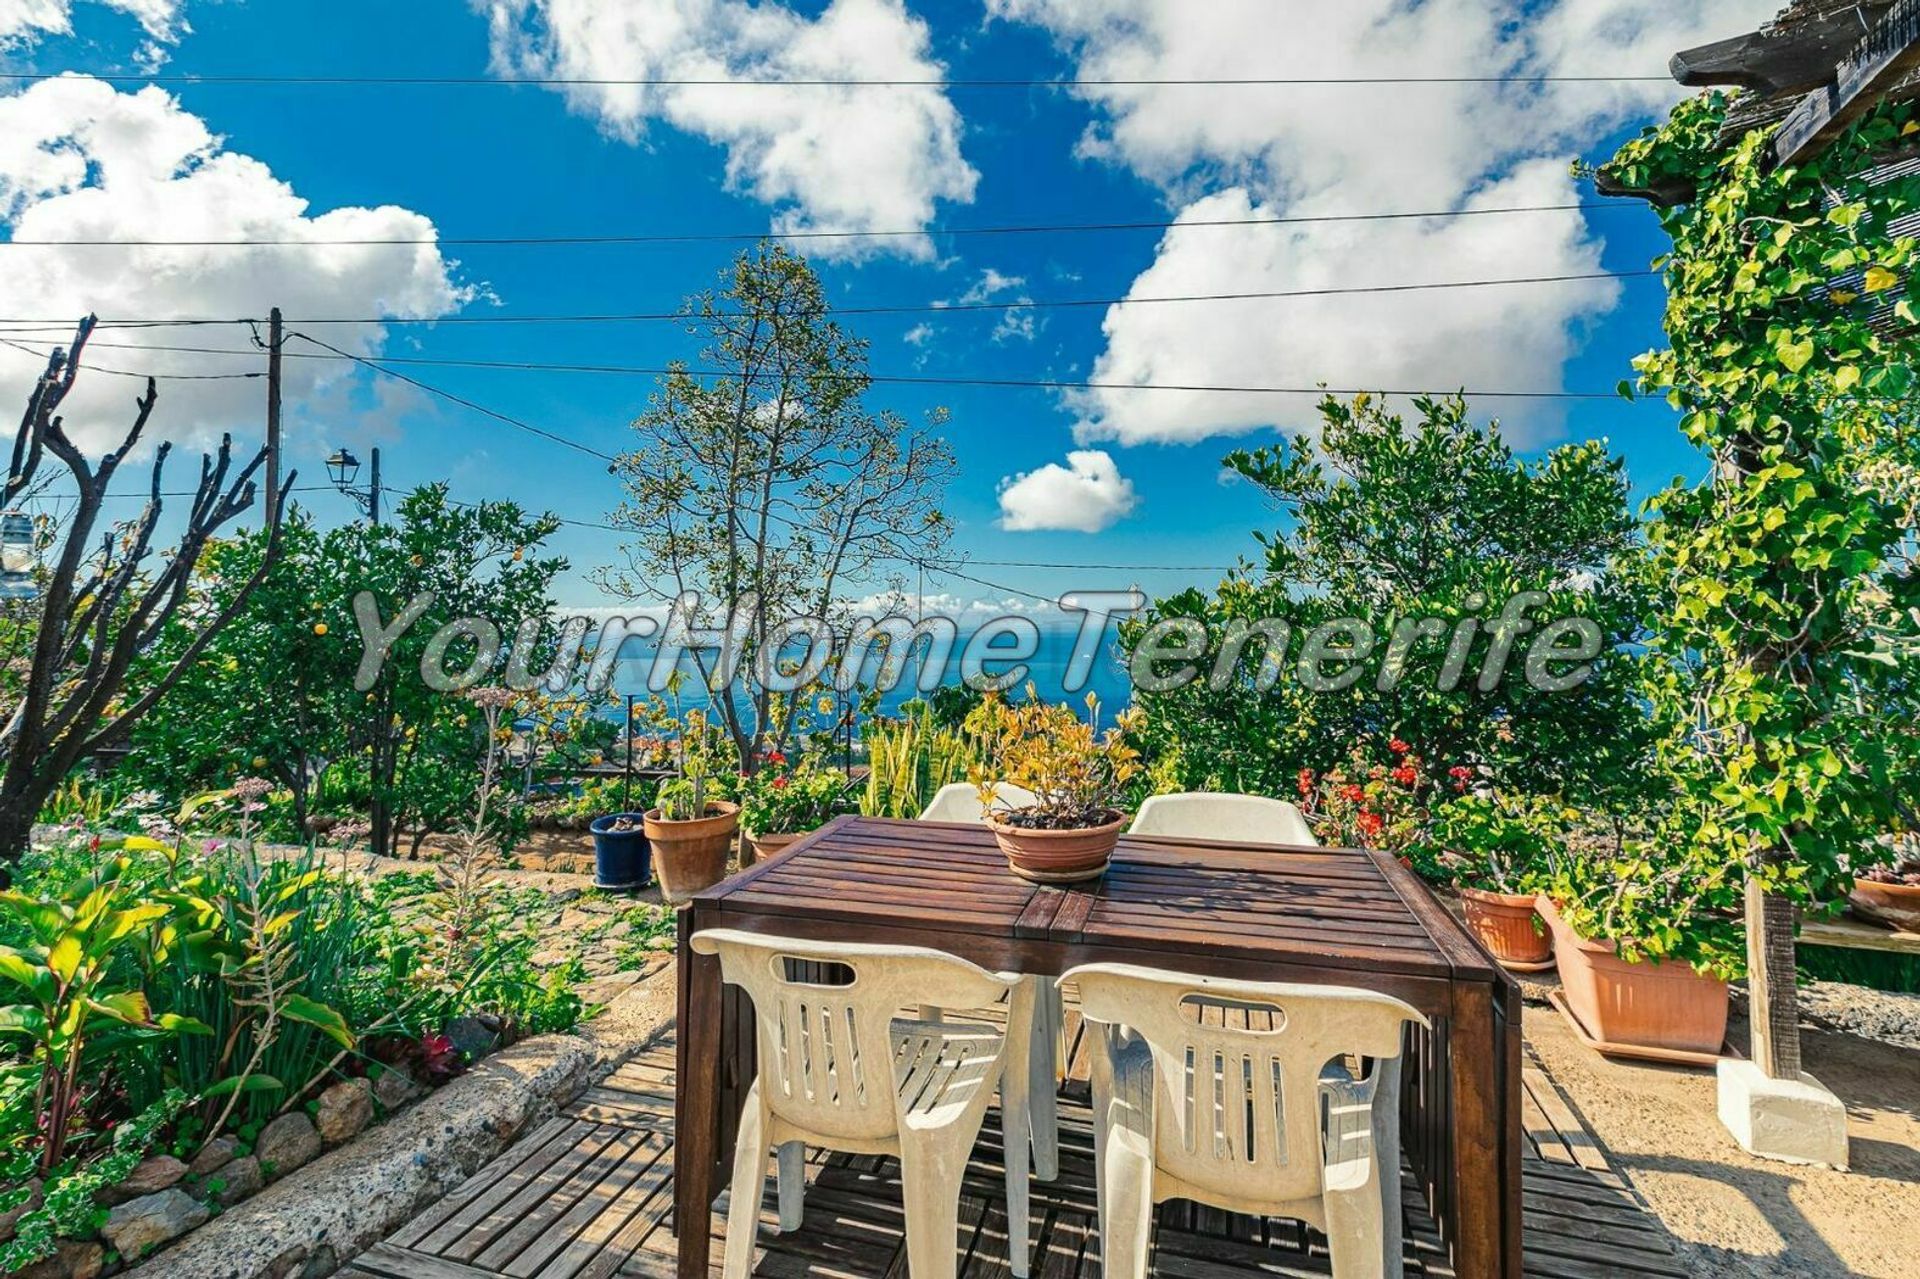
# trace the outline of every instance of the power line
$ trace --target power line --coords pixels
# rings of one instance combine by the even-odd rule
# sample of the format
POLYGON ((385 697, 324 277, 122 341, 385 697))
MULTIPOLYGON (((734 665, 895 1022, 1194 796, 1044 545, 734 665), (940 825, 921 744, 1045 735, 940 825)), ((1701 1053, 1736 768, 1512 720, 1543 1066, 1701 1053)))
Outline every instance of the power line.
MULTIPOLYGON (((288 334, 323 348, 335 357, 353 362, 412 386, 422 391, 489 417, 515 428, 614 465, 618 458, 560 434, 541 428, 385 366, 389 361, 379 362, 347 352, 303 333, 288 334)), ((284 352, 288 358, 330 358, 325 356, 314 357, 295 352, 284 352)))
POLYGON ((316 240, 290 237, 209 239, 93 238, 0 240, 0 248, 137 247, 247 248, 254 247, 390 247, 423 246, 476 247, 677 244, 803 240, 877 239, 931 236, 979 236, 1080 233, 1258 226, 1280 226, 1457 218, 1643 208, 1637 201, 1618 200, 1482 208, 1209 219, 1120 221, 1092 223, 1047 223, 870 230, 823 230, 575 235, 431 237, 371 237, 316 240))
MULTIPOLYGON (((1013 389, 1080 390, 1123 390, 1280 395, 1355 395, 1364 393, 1409 397, 1463 394, 1470 398, 1540 400, 1618 400, 1617 391, 1477 390, 1470 389, 1430 390, 1400 388, 1142 383, 890 374, 823 374, 826 380, 878 384, 954 386, 1013 389)), ((622 376, 686 376, 716 378, 738 376, 725 370, 678 367, 554 363, 425 357, 381 356, 378 364, 301 333, 304 339, 333 353, 286 352, 286 358, 331 360, 342 359, 392 372, 393 365, 622 376)), ((221 348, 124 343, 96 343, 103 348, 193 354, 254 357, 255 352, 221 348)))
MULTIPOLYGON (((1224 293, 1057 299, 1016 298, 993 301, 950 301, 825 307, 795 314, 825 316, 968 313, 1232 302, 1518 286, 1656 277, 1659 271, 1645 269, 1454 281, 1224 293)), ((428 317, 294 318, 288 322, 309 326, 334 325, 454 325, 467 326, 614 323, 653 321, 681 322, 708 318, 685 310, 655 312, 560 314, 517 316, 484 315, 428 317)), ((256 318, 153 319, 100 320, 98 329, 135 329, 248 325, 260 323, 256 318)), ((0 318, 15 333, 71 330, 70 320, 0 318)), ((748 318, 744 312, 721 311, 714 318, 748 318)))
POLYGON ((798 78, 657 77, 467 76, 444 75, 361 76, 281 74, 141 74, 96 72, 76 67, 53 71, 28 73, 0 72, 0 78, 28 84, 78 75, 110 83, 161 86, 453 87, 549 87, 858 88, 1022 89, 1439 85, 1526 85, 1571 83, 1672 83, 1671 75, 1423 75, 1114 78, 1059 77, 1045 78, 798 78))
MULTIPOLYGON (((83 359, 79 367, 83 370, 109 375, 156 381, 207 381, 252 379, 264 376, 261 371, 208 374, 149 373, 102 365, 83 359)), ((0 344, 44 362, 51 351, 40 351, 17 341, 0 338, 0 344)))

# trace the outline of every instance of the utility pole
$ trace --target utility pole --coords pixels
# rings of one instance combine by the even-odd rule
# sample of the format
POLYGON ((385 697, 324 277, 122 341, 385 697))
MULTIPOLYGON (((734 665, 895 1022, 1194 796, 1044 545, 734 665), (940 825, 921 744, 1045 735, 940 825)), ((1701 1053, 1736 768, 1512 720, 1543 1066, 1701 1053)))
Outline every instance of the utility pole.
POLYGON ((275 307, 270 311, 268 349, 266 444, 267 451, 266 470, 265 526, 271 530, 280 518, 279 503, 282 444, 282 368, 283 318, 280 308, 275 307))
POLYGON ((368 511, 371 525, 378 527, 381 523, 381 456, 379 447, 373 447, 370 453, 370 476, 368 502, 368 511))

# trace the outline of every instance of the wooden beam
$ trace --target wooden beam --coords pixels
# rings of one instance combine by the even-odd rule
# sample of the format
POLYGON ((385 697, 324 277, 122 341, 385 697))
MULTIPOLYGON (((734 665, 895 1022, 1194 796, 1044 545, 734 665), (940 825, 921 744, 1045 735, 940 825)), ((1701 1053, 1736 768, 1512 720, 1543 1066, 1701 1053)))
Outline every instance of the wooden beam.
POLYGON ((1762 96, 1806 92, 1830 80, 1838 63, 1880 20, 1894 0, 1878 0, 1860 4, 1828 0, 1791 7, 1779 20, 1757 31, 1676 53, 1668 64, 1675 80, 1690 87, 1735 86, 1762 96))
POLYGON ((1783 122, 1774 142, 1775 157, 1781 164, 1796 165, 1811 159, 1838 137, 1842 131, 1884 99, 1886 92, 1920 64, 1920 0, 1897 0, 1872 30, 1836 65, 1833 82, 1810 93, 1783 122))

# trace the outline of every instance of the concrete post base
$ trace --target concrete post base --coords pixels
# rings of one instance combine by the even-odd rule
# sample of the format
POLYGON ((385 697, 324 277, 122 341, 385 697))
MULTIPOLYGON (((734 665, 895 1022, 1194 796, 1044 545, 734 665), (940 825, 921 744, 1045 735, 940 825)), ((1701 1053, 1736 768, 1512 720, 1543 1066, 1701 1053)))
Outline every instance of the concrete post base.
POLYGON ((1717 1064, 1719 1117, 1744 1149, 1757 1156, 1794 1163, 1824 1165, 1843 1170, 1848 1166, 1847 1114, 1843 1103, 1814 1077, 1803 1073, 1799 1081, 1772 1080, 1752 1061, 1723 1058, 1717 1064))

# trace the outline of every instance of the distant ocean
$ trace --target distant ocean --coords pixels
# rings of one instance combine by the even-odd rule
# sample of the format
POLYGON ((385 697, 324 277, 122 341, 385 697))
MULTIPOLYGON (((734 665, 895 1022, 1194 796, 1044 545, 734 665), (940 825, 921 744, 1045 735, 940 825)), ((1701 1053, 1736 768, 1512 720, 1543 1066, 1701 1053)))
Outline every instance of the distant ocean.
MULTIPOLYGON (((1085 681, 1076 693, 1065 688, 1078 632, 1072 625, 1056 622, 1051 625, 1037 620, 1040 639, 1038 653, 1023 663, 1029 668, 1027 677, 1043 700, 1068 702, 1081 711, 1088 691, 1098 696, 1103 721, 1132 704, 1132 688, 1118 646, 1115 628, 1110 624, 1097 647, 1085 681)), ((631 641, 614 666, 613 693, 646 697, 657 648, 651 641, 631 641)), ((895 715, 906 701, 925 695, 919 689, 921 670, 917 652, 914 661, 904 668, 899 684, 881 697, 880 714, 895 715)), ((683 665, 688 675, 677 699, 682 710, 708 708, 712 700, 689 661, 683 665)), ((962 629, 954 646, 952 658, 939 683, 955 686, 961 683, 960 655, 976 630, 962 629)), ((984 668, 989 675, 1003 673, 1011 663, 990 660, 984 668)), ((997 642, 1002 646, 1008 642, 1003 635, 997 642)))

